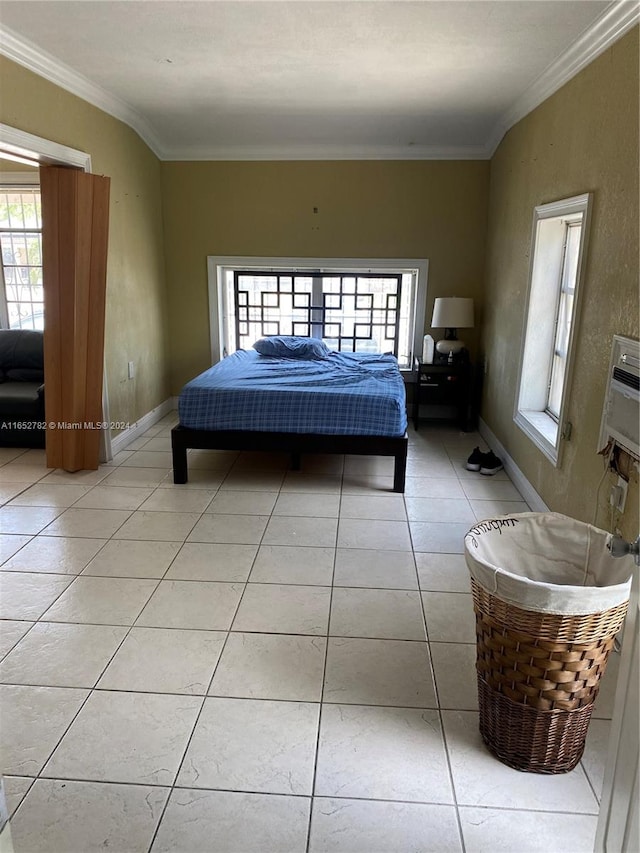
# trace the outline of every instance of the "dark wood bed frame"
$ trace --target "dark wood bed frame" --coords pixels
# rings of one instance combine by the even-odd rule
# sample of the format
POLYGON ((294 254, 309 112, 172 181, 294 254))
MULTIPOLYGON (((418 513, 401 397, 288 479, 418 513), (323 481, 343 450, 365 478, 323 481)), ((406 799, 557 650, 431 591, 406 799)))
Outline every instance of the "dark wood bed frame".
POLYGON ((308 434, 273 432, 196 430, 177 425, 171 432, 174 479, 175 484, 187 483, 188 478, 187 449, 247 450, 290 453, 292 457, 292 468, 297 471, 300 467, 300 457, 304 454, 346 454, 391 456, 395 458, 393 491, 404 492, 408 441, 406 433, 402 437, 308 434))

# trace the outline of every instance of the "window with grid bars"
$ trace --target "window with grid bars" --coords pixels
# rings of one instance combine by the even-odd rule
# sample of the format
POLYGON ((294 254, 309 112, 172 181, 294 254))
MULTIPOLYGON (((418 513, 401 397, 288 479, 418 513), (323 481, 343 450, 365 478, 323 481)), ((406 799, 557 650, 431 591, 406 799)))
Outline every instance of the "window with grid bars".
POLYGON ((2 285, 0 303, 0 326, 5 328, 44 329, 44 301, 42 259, 42 224, 39 186, 0 186, 0 232, 2 285))
POLYGON ((297 335, 322 339, 332 349, 343 352, 394 353, 401 368, 410 369, 415 344, 416 316, 423 316, 426 288, 426 262, 420 262, 420 268, 407 269, 387 261, 384 268, 363 268, 360 262, 343 260, 341 268, 327 262, 318 268, 288 265, 266 269, 255 266, 214 263, 220 259, 210 258, 210 283, 215 274, 219 310, 220 356, 251 347, 256 340, 266 335, 297 335))

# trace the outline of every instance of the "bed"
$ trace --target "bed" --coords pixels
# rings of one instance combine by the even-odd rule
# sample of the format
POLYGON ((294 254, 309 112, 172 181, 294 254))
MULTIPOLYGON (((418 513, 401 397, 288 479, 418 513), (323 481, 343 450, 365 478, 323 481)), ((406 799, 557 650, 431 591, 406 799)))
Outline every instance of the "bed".
POLYGON ((180 394, 178 404, 179 424, 171 430, 174 483, 186 483, 188 479, 187 449, 249 450, 290 453, 293 467, 298 470, 303 454, 327 453, 394 456, 394 492, 404 492, 407 449, 405 388, 395 357, 391 355, 348 354, 329 351, 319 339, 265 338, 255 344, 256 349, 237 351, 185 385, 180 394))

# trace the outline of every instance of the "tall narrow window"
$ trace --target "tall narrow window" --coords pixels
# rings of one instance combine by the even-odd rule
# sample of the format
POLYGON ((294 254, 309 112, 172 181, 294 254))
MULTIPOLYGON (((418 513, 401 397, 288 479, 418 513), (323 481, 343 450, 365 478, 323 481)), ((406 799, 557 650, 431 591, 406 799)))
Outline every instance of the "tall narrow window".
POLYGON ((587 235, 590 193, 535 208, 533 230, 529 287, 519 382, 514 420, 539 448, 555 465, 559 464, 562 435, 571 432, 566 427, 566 413, 571 371, 571 359, 578 317, 579 286, 582 273, 587 235))
POLYGON ((44 303, 42 264, 42 223, 39 186, 5 186, 0 188, 0 230, 2 287, 0 297, 0 327, 11 328, 44 329, 44 303))
POLYGON ((572 328, 575 291, 582 225, 581 221, 566 221, 564 238, 562 268, 560 278, 561 283, 556 318, 554 349, 549 384, 547 411, 557 421, 560 416, 562 396, 566 374, 568 351, 572 328))

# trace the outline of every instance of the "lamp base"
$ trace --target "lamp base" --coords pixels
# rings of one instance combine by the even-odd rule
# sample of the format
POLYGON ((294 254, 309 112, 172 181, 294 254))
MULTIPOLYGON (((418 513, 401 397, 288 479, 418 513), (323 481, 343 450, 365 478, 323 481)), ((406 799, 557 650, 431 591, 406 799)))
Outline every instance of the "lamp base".
POLYGON ((437 352, 444 355, 449 355, 450 353, 457 354, 461 352, 465 347, 464 342, 457 339, 442 339, 436 343, 435 347, 437 352))

